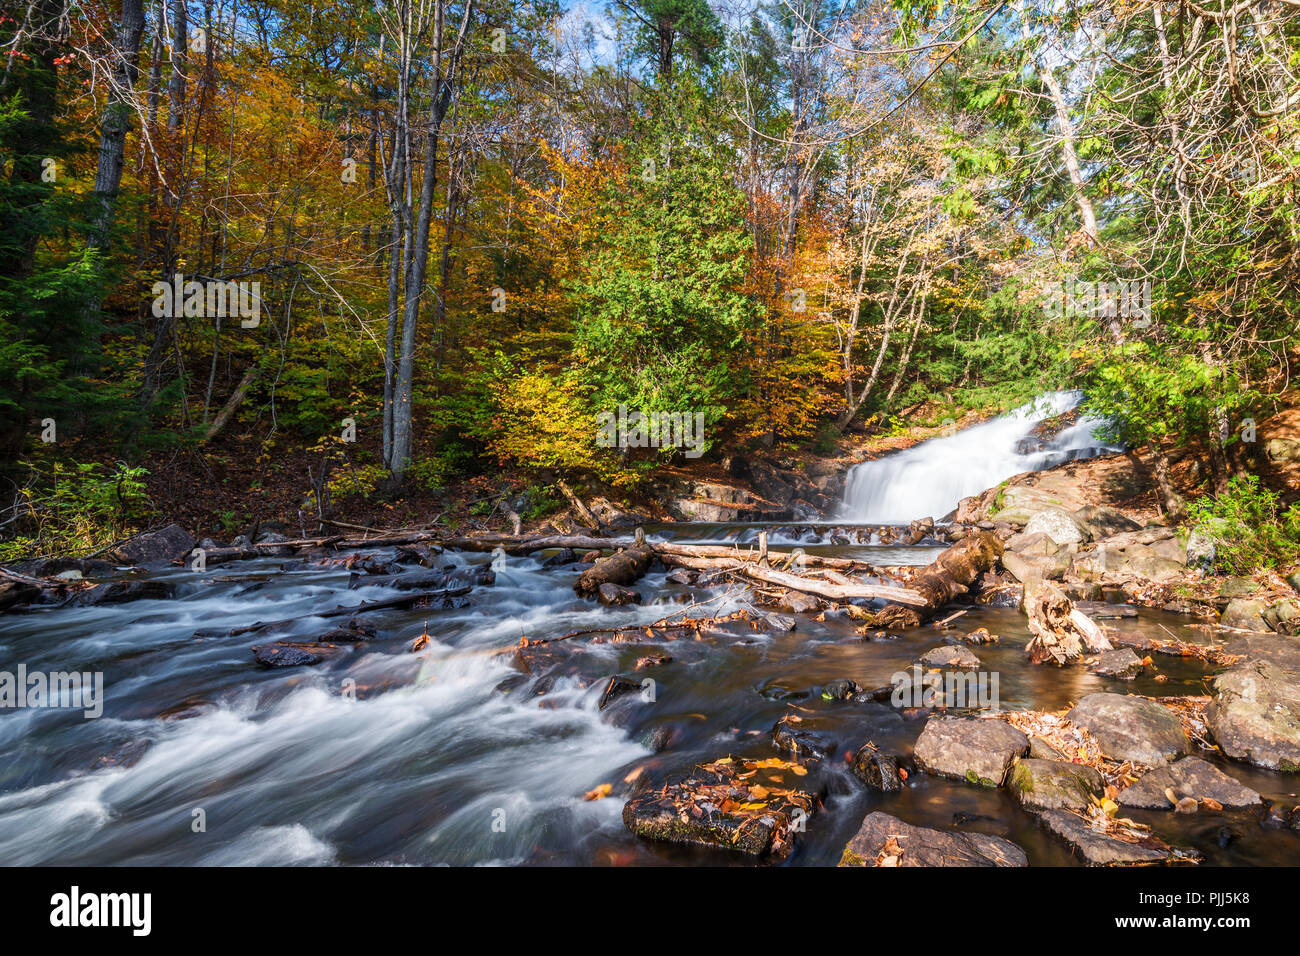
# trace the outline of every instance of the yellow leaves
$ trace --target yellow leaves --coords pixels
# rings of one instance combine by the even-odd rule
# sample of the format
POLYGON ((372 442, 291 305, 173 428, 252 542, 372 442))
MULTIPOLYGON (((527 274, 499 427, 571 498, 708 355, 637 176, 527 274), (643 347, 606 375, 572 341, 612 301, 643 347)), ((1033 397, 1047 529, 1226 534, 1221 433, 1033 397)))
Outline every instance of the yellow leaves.
POLYGON ((608 783, 603 783, 592 789, 586 792, 583 796, 584 801, 590 802, 602 799, 609 796, 612 791, 612 784, 608 783))

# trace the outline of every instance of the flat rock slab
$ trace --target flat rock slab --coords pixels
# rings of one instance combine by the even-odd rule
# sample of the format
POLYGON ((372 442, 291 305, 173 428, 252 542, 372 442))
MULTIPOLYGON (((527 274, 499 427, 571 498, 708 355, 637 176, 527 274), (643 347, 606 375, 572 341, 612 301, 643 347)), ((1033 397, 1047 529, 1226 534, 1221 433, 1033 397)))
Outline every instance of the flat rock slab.
POLYGON ((914 754, 918 766, 929 773, 967 781, 985 787, 998 787, 1016 758, 1028 754, 1029 739, 1020 731, 1001 720, 972 718, 948 719, 935 717, 929 720, 917 741, 914 754))
POLYGON ((789 788, 788 782, 799 764, 779 759, 751 761, 728 757, 698 767, 689 779, 632 797, 623 807, 623 821, 633 833, 642 838, 682 844, 716 847, 755 856, 783 857, 788 854, 794 838, 819 803, 811 793, 789 788))
POLYGON ((1068 845, 1088 866, 1141 865, 1154 865, 1174 861, 1177 857, 1170 849, 1127 842, 1117 837, 1092 828, 1082 817, 1069 811, 1057 809, 1038 814, 1040 823, 1050 832, 1068 845))
POLYGON ((1095 662, 1091 664, 1089 669, 1100 676, 1109 677, 1122 680, 1134 680, 1143 668, 1142 659, 1128 647, 1118 649, 1101 653, 1095 662))
POLYGON ((924 666, 938 668, 948 667, 963 668, 978 668, 981 662, 979 658, 965 646, 959 645, 950 645, 933 648, 921 655, 919 662, 924 666))
POLYGON ((1007 785, 1022 807, 1030 810, 1084 809, 1091 805, 1091 796, 1099 796, 1104 792, 1105 781, 1101 774, 1093 768, 1065 761, 1029 758, 1021 760, 1012 768, 1007 785))
POLYGON ((1216 802, 1225 808, 1240 808, 1260 805, 1262 801, 1260 794, 1243 785, 1204 760, 1194 757, 1186 757, 1151 771, 1119 793, 1118 802, 1121 806, 1140 809, 1172 810, 1174 806, 1167 797, 1166 790, 1171 790, 1176 799, 1191 798, 1199 801, 1207 798, 1216 802))
POLYGON ((1255 660, 1236 665, 1217 677, 1214 682, 1215 697, 1206 710, 1207 727, 1225 754, 1233 758, 1274 770, 1300 773, 1300 677, 1267 661, 1255 660))
POLYGON ((866 817, 857 833, 844 849, 839 866, 962 867, 1022 867, 1028 865, 1027 856, 1021 848, 1005 839, 980 833, 953 832, 910 825, 884 812, 876 811, 866 817))
POLYGON ((1127 760, 1151 766, 1159 765, 1188 752, 1189 742, 1178 718, 1169 710, 1159 704, 1141 697, 1096 692, 1085 697, 1066 715, 1071 722, 1089 731, 1107 756, 1117 760, 1127 760))

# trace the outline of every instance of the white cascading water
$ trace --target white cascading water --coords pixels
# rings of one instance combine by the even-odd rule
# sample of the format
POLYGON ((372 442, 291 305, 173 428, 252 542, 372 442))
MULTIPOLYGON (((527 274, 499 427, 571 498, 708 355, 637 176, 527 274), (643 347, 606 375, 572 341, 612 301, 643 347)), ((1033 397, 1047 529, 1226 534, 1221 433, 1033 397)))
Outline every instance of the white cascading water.
POLYGON ((1044 469, 1075 459, 1095 456, 1115 449, 1093 436, 1102 420, 1084 416, 1036 449, 1022 454, 1022 442, 1036 423, 1076 408, 1083 394, 1076 390, 1047 393, 1005 415, 945 437, 930 440, 893 455, 854 466, 848 473, 839 519, 865 523, 898 524, 925 517, 939 518, 954 510, 961 498, 981 492, 1016 474, 1044 469))

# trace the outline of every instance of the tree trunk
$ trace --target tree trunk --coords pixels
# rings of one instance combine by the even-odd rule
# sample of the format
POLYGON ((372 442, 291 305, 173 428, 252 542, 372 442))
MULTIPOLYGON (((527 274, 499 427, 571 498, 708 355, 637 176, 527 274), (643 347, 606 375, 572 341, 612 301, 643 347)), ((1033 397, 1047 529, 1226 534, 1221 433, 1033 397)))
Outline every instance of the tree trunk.
POLYGON ((582 573, 574 585, 575 592, 580 595, 594 595, 602 584, 609 583, 625 585, 635 582, 647 572, 654 558, 654 552, 647 546, 642 544, 597 560, 592 566, 582 573))

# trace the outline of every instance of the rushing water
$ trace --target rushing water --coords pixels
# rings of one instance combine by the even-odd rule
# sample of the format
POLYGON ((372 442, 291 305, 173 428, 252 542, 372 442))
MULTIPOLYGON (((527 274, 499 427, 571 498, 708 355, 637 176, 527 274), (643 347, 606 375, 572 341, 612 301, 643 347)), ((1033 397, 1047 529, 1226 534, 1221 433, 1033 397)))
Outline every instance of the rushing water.
MULTIPOLYGON (((789 865, 831 865, 868 811, 879 807, 913 822, 948 827, 963 813, 968 826, 1009 836, 1039 865, 1071 861, 1005 794, 914 774, 902 795, 869 794, 848 771, 843 757, 867 741, 908 753, 923 723, 886 705, 824 700, 818 689, 838 677, 877 687, 941 640, 933 627, 918 628, 886 642, 864 642, 845 618, 800 616, 794 633, 758 632, 739 622, 697 640, 638 643, 561 642, 548 672, 523 675, 502 647, 585 628, 650 622, 680 610, 702 617, 749 606, 734 587, 694 588, 673 584, 658 570, 637 585, 648 605, 609 609, 573 596, 576 566, 542 569, 543 555, 506 559, 493 585, 477 587, 458 610, 370 612, 379 636, 315 667, 267 671, 256 666, 248 647, 272 639, 264 635, 220 636, 231 627, 292 618, 291 633, 304 639, 331 626, 312 612, 398 594, 387 587, 347 590, 347 571, 310 566, 281 571, 270 558, 196 572, 162 572, 182 590, 176 598, 89 609, 43 609, 0 617, 0 669, 103 671, 107 687, 103 717, 89 720, 73 710, 0 711, 0 862, 7 864, 591 864, 744 863, 727 853, 647 843, 631 836, 620 819, 627 777, 640 768, 656 785, 726 753, 771 757, 770 729, 792 707, 839 740, 839 749, 807 778, 827 795, 789 865), (604 682, 656 648, 674 659, 653 671, 658 689, 653 703, 632 695, 599 710, 604 682), (609 782, 611 797, 587 802, 583 793, 609 782), (410 645, 427 625, 432 643, 415 654, 410 645)), ((1026 628, 1018 611, 974 607, 961 623, 1003 635, 1000 646, 975 648, 987 670, 1000 671, 1003 708, 1056 708, 1098 689, 1160 694, 1203 693, 1203 670, 1178 659, 1160 662, 1167 684, 1144 677, 1127 686, 1075 668, 1032 667, 1025 662, 1026 628)), ((1133 814, 1173 842, 1194 846, 1217 863, 1279 863, 1296 858, 1300 837, 1264 829, 1250 816, 1133 814), (1237 836, 1224 850, 1216 842, 1225 823, 1237 836)), ((880 563, 927 563, 935 547, 833 546, 787 532, 786 536, 830 553, 865 555, 880 563)), ((757 530, 751 525, 681 525, 659 531, 682 540, 749 541, 757 530)), ((1145 613, 1117 627, 1202 640, 1172 614, 1145 613)), ((1291 779, 1232 766, 1230 772, 1269 797, 1284 797, 1291 779)), ((493 560, 488 555, 449 555, 462 564, 493 560)))
POLYGON ((854 466, 848 473, 840 515, 844 520, 875 523, 903 523, 926 516, 938 519, 955 508, 961 498, 981 492, 1014 475, 1049 468, 1073 459, 1095 456, 1109 449, 1093 435, 1101 421, 1085 415, 1044 443, 1026 440, 1031 428, 1046 419, 1075 409, 1083 396, 1079 391, 1061 391, 1044 395, 1007 414, 948 436, 932 439, 895 454, 854 466))

